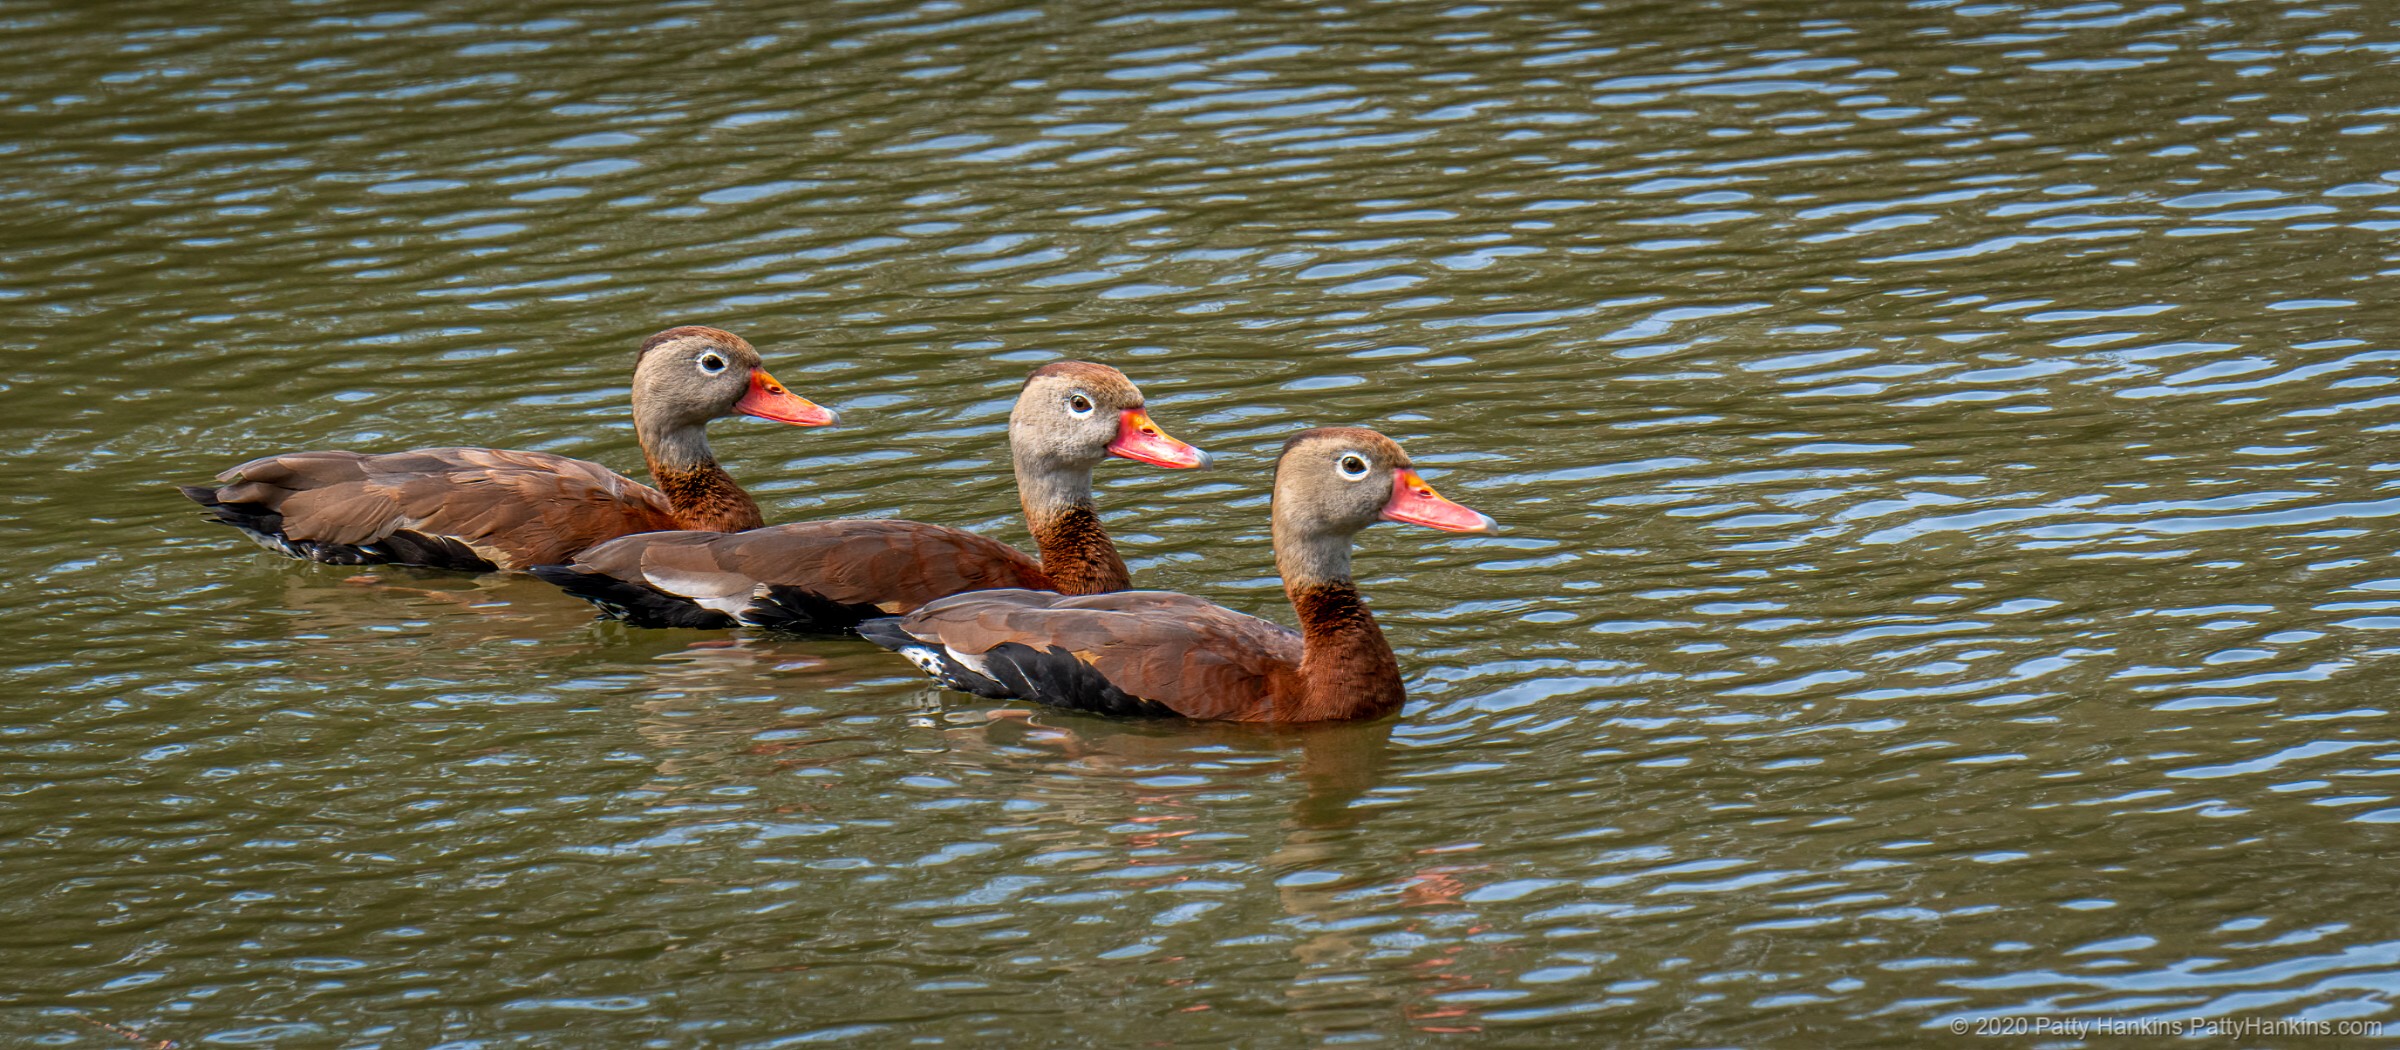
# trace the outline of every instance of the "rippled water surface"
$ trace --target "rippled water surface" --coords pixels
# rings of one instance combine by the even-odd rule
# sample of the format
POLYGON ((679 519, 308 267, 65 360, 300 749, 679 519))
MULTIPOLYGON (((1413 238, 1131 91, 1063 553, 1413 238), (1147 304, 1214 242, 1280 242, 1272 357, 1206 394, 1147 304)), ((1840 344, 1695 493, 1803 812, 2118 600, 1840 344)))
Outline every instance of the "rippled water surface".
POLYGON ((0 301, 7 718, 0 720, 0 1044, 36 1046, 604 1046, 1318 1044, 1928 1045, 1968 1017, 2400 1019, 2400 750, 2391 709, 2400 648, 2400 25, 2376 2, 1297 4, 937 3, 0 3, 0 301), (1263 528, 1271 454, 1299 426, 1366 423, 1401 437, 1445 492, 1504 523, 1487 539, 1384 526, 1362 537, 1360 571, 1411 684, 1406 713, 1385 723, 1276 733, 1008 710, 934 690, 868 645, 606 626, 539 582, 285 563, 203 522, 170 489, 267 450, 478 444, 558 451, 639 471, 624 398, 634 342, 688 321, 746 334, 789 385, 846 413, 829 431, 719 423, 716 447, 776 520, 903 514, 1022 540, 1001 433, 1015 385, 1039 361, 1087 356, 1134 374, 1164 426, 1220 455, 1207 475, 1105 467, 1101 500, 1140 580, 1284 619, 1263 528))

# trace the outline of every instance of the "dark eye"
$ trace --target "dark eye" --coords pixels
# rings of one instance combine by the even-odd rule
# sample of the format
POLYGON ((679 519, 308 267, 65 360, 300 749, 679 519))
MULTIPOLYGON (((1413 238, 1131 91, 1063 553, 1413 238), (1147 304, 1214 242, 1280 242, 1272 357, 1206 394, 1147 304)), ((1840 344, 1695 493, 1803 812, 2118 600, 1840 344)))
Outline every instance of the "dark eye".
POLYGON ((1337 461, 1337 468, 1343 477, 1350 480, 1357 480, 1365 477, 1369 471, 1369 466, 1364 458, 1354 453, 1346 453, 1337 461))
POLYGON ((1094 404, 1088 397, 1080 393, 1070 395, 1066 402, 1067 409, 1072 414, 1078 417, 1088 416, 1094 409, 1094 404))
POLYGON ((727 360, 714 352, 702 354, 697 360, 697 367, 706 374, 713 375, 723 372, 727 366, 727 360))

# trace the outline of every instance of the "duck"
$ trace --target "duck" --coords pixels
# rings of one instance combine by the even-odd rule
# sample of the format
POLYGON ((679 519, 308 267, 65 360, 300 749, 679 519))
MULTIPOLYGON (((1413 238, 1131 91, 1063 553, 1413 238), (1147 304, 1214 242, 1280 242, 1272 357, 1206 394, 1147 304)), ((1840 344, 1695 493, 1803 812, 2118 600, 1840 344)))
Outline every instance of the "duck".
POLYGON ((794 634, 846 634, 862 620, 907 612, 948 595, 997 587, 1086 595, 1130 587, 1130 573, 1102 525, 1093 496, 1092 471, 1111 456, 1176 470, 1208 466, 1208 454, 1165 433, 1149 415, 1143 393, 1122 371, 1091 361, 1059 361, 1034 369, 1021 388, 1009 419, 1008 438, 1020 503, 1039 558, 995 539, 948 526, 894 519, 843 519, 779 525, 732 535, 684 531, 632 535, 592 548, 563 564, 534 567, 531 574, 593 604, 603 617, 651 628, 760 628, 794 634))
POLYGON ((265 549, 289 557, 332 565, 399 565, 472 572, 515 571, 566 561, 585 549, 628 534, 664 530, 740 531, 764 525, 758 505, 714 459, 704 429, 714 420, 740 414, 807 428, 832 424, 836 414, 789 391, 765 370, 759 353, 745 339, 723 329, 694 325, 669 328, 644 339, 636 355, 630 396, 636 431, 655 489, 593 462, 540 452, 464 447, 427 448, 401 452, 306 451, 264 456, 219 473, 216 486, 178 486, 211 520, 233 527, 265 549))
POLYGON ((1259 723, 1324 723, 1378 718, 1398 710, 1406 699, 1397 659, 1352 579, 1351 558, 1354 535, 1376 521, 1397 521, 1465 534, 1495 532, 1493 518, 1438 496, 1396 441, 1369 428, 1308 429, 1289 439, 1277 460, 1271 508, 1273 555, 1300 629, 1296 630, 1178 592, 1134 591, 1078 596, 1023 589, 993 589, 934 601, 904 616, 870 619, 857 627, 862 638, 899 653, 943 686, 992 700, 1031 702, 1107 715, 1259 723))

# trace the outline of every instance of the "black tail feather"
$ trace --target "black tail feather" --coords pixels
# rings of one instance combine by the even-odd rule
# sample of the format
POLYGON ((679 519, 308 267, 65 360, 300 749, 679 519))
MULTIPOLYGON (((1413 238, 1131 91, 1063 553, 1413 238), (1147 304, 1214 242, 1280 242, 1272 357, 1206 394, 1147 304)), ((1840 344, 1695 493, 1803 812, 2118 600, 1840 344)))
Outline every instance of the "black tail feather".
POLYGON ((784 585, 769 585, 766 595, 755 599, 743 612, 740 620, 752 626, 791 633, 808 634, 847 633, 857 628, 862 621, 885 616, 883 610, 873 604, 837 602, 802 588, 784 585))
POLYGON ((968 667, 937 642, 922 640, 903 629, 901 617, 880 617, 861 622, 856 629, 863 639, 901 654, 944 686, 990 700, 1031 701, 1104 715, 1155 718, 1177 717, 1177 712, 1162 704, 1123 692, 1095 668, 1055 645, 1041 650, 1015 641, 996 646, 978 657, 989 674, 968 667))
POLYGON ((732 617, 644 584, 633 583, 603 574, 583 571, 571 565, 546 565, 530 567, 527 572, 594 605, 603 617, 620 620, 639 627, 717 629, 739 626, 732 617))
POLYGON ((1010 697, 1104 715, 1124 717, 1176 717, 1178 713, 1164 705, 1123 692, 1095 668, 1057 645, 1041 649, 1010 641, 988 650, 982 657, 992 676, 1010 697))
POLYGON ((863 639, 904 656, 921 671, 943 686, 989 699, 1005 700, 1013 698, 1005 687, 955 660, 939 644, 919 639, 903 629, 901 617, 880 617, 862 621, 855 629, 863 639))
POLYGON ((282 534, 282 515, 260 503, 225 503, 218 497, 217 490, 207 486, 177 486, 180 493, 206 510, 209 520, 268 536, 280 538, 282 534))
POLYGON ((855 630, 864 640, 896 652, 911 646, 920 646, 924 644, 901 628, 902 617, 896 616, 884 616, 862 620, 855 626, 855 630))
POLYGON ((177 486, 181 494, 203 507, 212 521, 236 528, 261 546, 286 556, 326 564, 352 566, 395 564, 475 572, 493 572, 497 566, 457 539, 404 530, 396 531, 368 544, 342 544, 296 539, 285 534, 283 515, 261 503, 221 501, 215 489, 198 486, 177 486))
MULTIPOLYGON (((371 562, 342 562, 346 564, 369 563, 389 563, 429 568, 481 572, 495 571, 497 566, 457 539, 404 530, 394 532, 371 544, 348 548, 375 559, 371 562)), ((335 545, 315 544, 316 548, 335 545)))

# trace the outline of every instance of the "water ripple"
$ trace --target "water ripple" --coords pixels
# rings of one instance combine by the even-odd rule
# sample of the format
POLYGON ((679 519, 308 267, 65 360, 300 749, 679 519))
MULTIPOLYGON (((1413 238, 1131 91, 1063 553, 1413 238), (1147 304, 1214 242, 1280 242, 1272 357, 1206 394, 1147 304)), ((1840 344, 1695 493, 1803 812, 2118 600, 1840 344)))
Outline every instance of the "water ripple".
POLYGON ((2399 938, 2376 891, 2400 814, 2383 674, 2400 654, 2390 543, 2400 328, 2375 290, 2393 275, 2392 24, 2343 6, 1951 3, 1558 10, 1475 4, 1072 9, 971 0, 822 9, 553 2, 422 12, 116 11, 59 6, 1 11, 2 200, 22 219, 0 257, 17 413, 0 430, 23 483, 0 506, 18 591, 0 621, 28 644, 0 670, 20 710, 0 729, 14 944, 4 1025, 47 1043, 203 1043, 1123 1041, 1171 1014, 1237 1042, 1424 1041, 1435 1033, 1651 1044, 1920 1043, 1954 1019, 2020 1016, 2388 1019, 2399 938), (669 323, 708 321, 749 335, 787 383, 846 412, 834 431, 719 424, 716 446, 776 519, 903 514, 1023 540, 999 442, 1016 383, 1038 362, 1090 356, 1135 374, 1161 421, 1226 464, 1202 476, 1103 467, 1100 502, 1143 582, 1285 616, 1266 547, 1264 467, 1295 427, 1362 422, 1400 436, 1444 491, 1501 519, 1490 538, 1370 530, 1358 564, 1412 689, 1395 723, 1285 731, 1114 723, 938 695, 865 646, 599 626, 540 583, 281 565, 189 519, 166 488, 265 449, 492 443, 639 464, 622 401, 633 341, 669 323))

